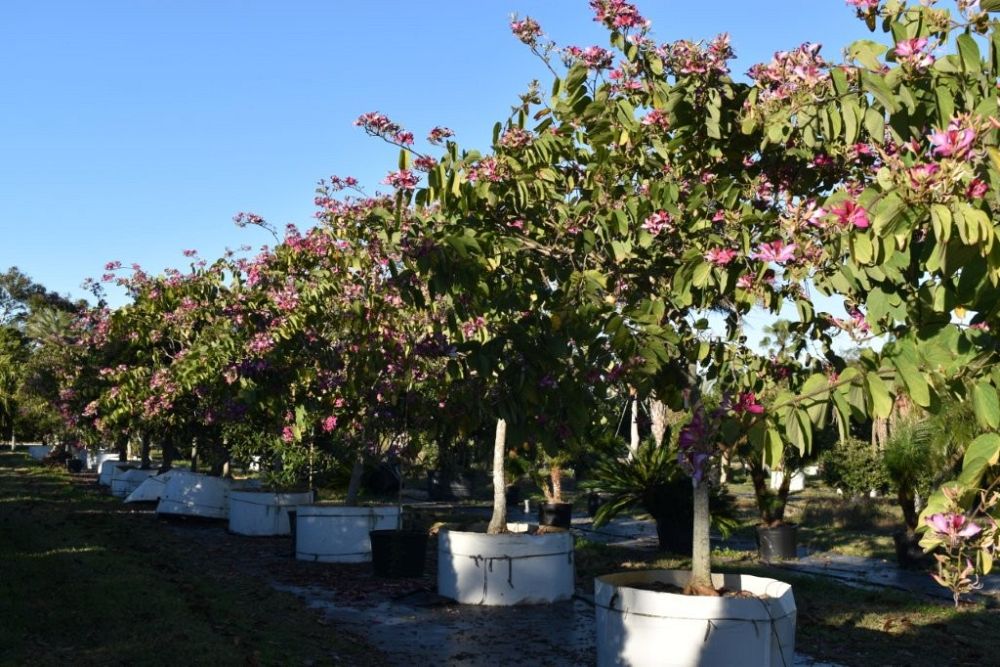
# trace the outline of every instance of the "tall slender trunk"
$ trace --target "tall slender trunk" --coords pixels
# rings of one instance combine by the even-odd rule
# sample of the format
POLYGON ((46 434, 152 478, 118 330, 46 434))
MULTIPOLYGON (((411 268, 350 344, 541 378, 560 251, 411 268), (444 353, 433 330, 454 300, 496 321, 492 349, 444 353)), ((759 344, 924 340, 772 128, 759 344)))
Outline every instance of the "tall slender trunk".
POLYGON ((710 495, 710 488, 707 480, 703 479, 700 483, 695 483, 693 491, 694 502, 692 560, 692 576, 688 587, 695 588, 713 588, 711 578, 710 545, 710 537, 709 533, 710 519, 709 501, 710 495))
POLYGON ((668 412, 665 404, 661 401, 652 397, 649 403, 649 407, 651 418, 651 429, 655 444, 658 448, 662 447, 667 427, 668 412))
POLYGON ((905 488, 901 486, 897 491, 897 499, 903 513, 904 519, 908 532, 912 533, 919 525, 916 495, 912 488, 905 488))
POLYGON ((116 443, 116 450, 118 454, 120 461, 128 461, 128 456, 127 443, 128 441, 126 437, 120 436, 119 437, 116 443))
POLYGON ((141 459, 141 469, 146 470, 150 468, 151 462, 150 456, 151 444, 151 438, 148 431, 143 431, 141 438, 141 451, 140 455, 141 459))
POLYGON ((506 516, 507 512, 506 501, 505 467, 506 447, 506 432, 507 426, 505 420, 498 418, 496 428, 493 458, 493 486, 494 492, 493 513, 487 530, 488 534, 501 534, 506 532, 506 516))
POLYGON ((632 390, 631 409, 630 440, 630 458, 635 456, 640 444, 639 429, 639 402, 635 395, 635 389, 632 390))
POLYGON ((198 472, 198 438, 196 437, 192 439, 191 454, 191 472, 198 472))
POLYGON ((357 499, 360 489, 364 466, 362 460, 356 460, 353 465, 345 503, 348 506, 353 506, 357 504, 357 499))
POLYGON ((551 503, 563 503, 562 490, 562 472, 561 467, 558 463, 550 464, 550 477, 552 490, 551 495, 551 503))

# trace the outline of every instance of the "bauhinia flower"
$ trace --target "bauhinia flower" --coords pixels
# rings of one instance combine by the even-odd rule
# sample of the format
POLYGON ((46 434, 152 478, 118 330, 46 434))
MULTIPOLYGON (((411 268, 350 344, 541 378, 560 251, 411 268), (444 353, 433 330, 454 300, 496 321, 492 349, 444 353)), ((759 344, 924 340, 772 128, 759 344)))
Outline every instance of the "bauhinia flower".
POLYGON ((658 235, 663 231, 672 228, 672 218, 670 214, 664 210, 660 210, 653 213, 646 218, 642 226, 646 230, 650 232, 654 237, 658 235))
POLYGON ((956 121, 952 121, 946 131, 936 130, 928 136, 931 144, 933 154, 939 157, 952 157, 959 159, 968 154, 976 137, 976 131, 970 128, 961 128, 956 121))
POLYGON ((918 69, 925 69, 931 66, 935 61, 935 57, 925 51, 928 44, 928 39, 924 37, 902 40, 896 44, 894 51, 895 56, 900 62, 908 64, 918 69))
POLYGON ((835 216, 837 223, 843 226, 853 225, 857 229, 867 229, 870 225, 870 219, 867 210, 862 206, 851 200, 847 200, 839 204, 832 207, 830 213, 835 216))
POLYGON ((416 187, 419 180, 417 176, 411 171, 406 169, 396 172, 390 172, 382 182, 397 189, 404 190, 410 190, 416 187))
POLYGON ((729 249, 715 248, 706 252, 704 255, 705 260, 718 266, 725 266, 732 262, 738 255, 737 250, 729 249))
POLYGON ((935 513, 925 519, 926 523, 937 533, 953 542, 962 539, 967 539, 976 535, 981 532, 982 528, 962 514, 952 513, 935 513))
POLYGON ((779 264, 785 263, 793 259, 795 255, 796 243, 785 244, 782 240, 776 240, 772 242, 762 244, 751 256, 751 258, 767 262, 773 262, 779 264))
POLYGON ((734 411, 738 413, 763 414, 764 408, 758 401, 754 392, 743 392, 738 396, 736 401, 732 406, 734 411))

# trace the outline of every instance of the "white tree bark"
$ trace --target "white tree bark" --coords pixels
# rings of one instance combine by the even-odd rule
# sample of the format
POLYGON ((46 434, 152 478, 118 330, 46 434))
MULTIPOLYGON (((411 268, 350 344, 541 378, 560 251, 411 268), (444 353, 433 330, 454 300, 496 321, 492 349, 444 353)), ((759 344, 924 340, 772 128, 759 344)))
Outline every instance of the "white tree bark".
POLYGON ((497 419, 493 458, 493 484, 494 494, 493 513, 487 530, 488 534, 501 534, 506 532, 506 485, 505 481, 506 433, 507 426, 505 420, 497 419))

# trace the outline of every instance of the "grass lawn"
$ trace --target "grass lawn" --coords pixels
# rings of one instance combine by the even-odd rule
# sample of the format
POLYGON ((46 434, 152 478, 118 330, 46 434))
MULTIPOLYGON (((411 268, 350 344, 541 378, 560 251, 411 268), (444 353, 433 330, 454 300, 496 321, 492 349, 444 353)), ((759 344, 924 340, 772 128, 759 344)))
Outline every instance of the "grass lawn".
MULTIPOLYGON (((893 590, 863 590, 849 587, 828 579, 795 574, 761 565, 754 560, 722 557, 713 561, 714 571, 743 573, 778 579, 792 584, 798 612, 796 650, 816 659, 857 667, 990 665, 998 664, 998 638, 1000 634, 1000 610, 977 603, 957 610, 950 604, 893 590)), ((651 554, 645 557, 634 551, 581 541, 577 546, 578 576, 587 583, 596 575, 629 569, 684 569, 690 566, 688 560, 651 554)))
POLYGON ((35 464, 24 454, 0 452, 0 665, 379 665, 379 654, 359 640, 329 626, 292 596, 274 591, 266 582, 237 575, 223 562, 203 556, 193 544, 166 530, 153 515, 132 513, 121 501, 71 482, 67 473, 35 464))

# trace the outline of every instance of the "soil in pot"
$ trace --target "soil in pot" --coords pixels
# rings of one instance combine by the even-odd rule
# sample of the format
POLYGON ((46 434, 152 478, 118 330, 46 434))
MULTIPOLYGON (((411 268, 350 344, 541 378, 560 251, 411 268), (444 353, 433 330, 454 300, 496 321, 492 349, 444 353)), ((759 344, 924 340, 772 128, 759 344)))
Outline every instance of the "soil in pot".
POLYGON ((371 543, 373 568, 376 576, 391 578, 420 577, 424 574, 428 536, 427 532, 412 530, 376 530, 369 533, 371 543))
POLYGON ((793 559, 797 559, 797 524, 781 524, 773 527, 757 526, 758 551, 760 559, 765 562, 793 559))
POLYGON ((544 503, 539 506, 539 512, 538 521, 540 526, 550 526, 568 529, 571 527, 572 505, 568 503, 544 503))

